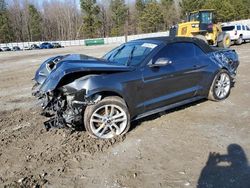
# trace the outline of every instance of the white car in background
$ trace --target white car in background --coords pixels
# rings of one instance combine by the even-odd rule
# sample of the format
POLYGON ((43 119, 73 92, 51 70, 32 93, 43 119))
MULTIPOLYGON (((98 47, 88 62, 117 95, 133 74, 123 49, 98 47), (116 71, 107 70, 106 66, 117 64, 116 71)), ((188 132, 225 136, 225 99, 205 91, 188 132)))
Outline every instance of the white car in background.
POLYGON ((28 46, 24 46, 23 49, 24 50, 30 50, 32 49, 28 46))
POLYGON ((250 40, 250 27, 246 25, 240 24, 227 24, 229 25, 224 25, 222 26, 222 30, 230 35, 231 41, 232 41, 237 44, 239 45, 246 41, 246 40, 250 40))

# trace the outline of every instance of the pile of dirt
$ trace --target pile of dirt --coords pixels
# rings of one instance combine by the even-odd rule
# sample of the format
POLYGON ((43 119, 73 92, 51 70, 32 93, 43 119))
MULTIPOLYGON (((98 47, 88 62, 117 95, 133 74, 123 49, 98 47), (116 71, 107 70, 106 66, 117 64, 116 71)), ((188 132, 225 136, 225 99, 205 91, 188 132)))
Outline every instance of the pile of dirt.
MULTIPOLYGON (((71 130, 63 129, 51 129, 47 135, 49 134, 48 139, 51 140, 53 139, 51 135, 55 135, 55 144, 51 143, 50 144, 45 141, 44 144, 45 149, 41 149, 41 151, 37 151, 36 154, 31 154, 29 161, 33 161, 36 163, 46 164, 47 165, 60 162, 66 163, 73 158, 79 161, 86 157, 95 155, 96 153, 105 152, 112 146, 117 143, 122 142, 125 138, 125 136, 119 136, 115 138, 109 139, 97 139, 90 136, 85 132, 72 132, 71 130), (78 158, 79 154, 81 158, 78 158)), ((25 150, 30 149, 28 148, 24 148, 25 150)))
POLYGON ((93 154, 97 152, 103 152, 107 150, 108 148, 116 143, 123 141, 125 138, 125 136, 119 136, 115 138, 109 139, 99 139, 93 138, 87 134, 83 134, 80 132, 75 133, 77 134, 73 134, 66 139, 62 145, 62 150, 64 150, 68 148, 70 148, 69 152, 71 153, 75 153, 79 151, 86 152, 93 154), (72 144, 74 144, 74 147, 72 147, 72 144))
POLYGON ((6 110, 0 111, 0 125, 1 131, 2 129, 7 127, 8 128, 11 126, 19 126, 24 123, 30 123, 32 119, 35 120, 40 121, 35 123, 39 123, 41 122, 43 118, 41 117, 39 117, 39 109, 33 108, 25 110, 16 108, 18 109, 10 110, 6 110))
POLYGON ((49 183, 48 180, 45 179, 46 174, 41 174, 43 175, 39 175, 35 176, 33 175, 26 177, 22 178, 18 180, 5 185, 4 188, 9 188, 7 187, 16 188, 26 188, 30 187, 35 188, 39 188, 43 187, 47 184, 49 183))
POLYGON ((52 135, 56 135, 64 139, 61 144, 61 150, 66 151, 73 153, 80 151, 87 152, 93 154, 99 151, 103 152, 115 143, 123 141, 125 138, 125 136, 119 136, 115 138, 109 139, 97 139, 90 136, 84 131, 74 131, 70 129, 52 129, 47 132, 43 126, 43 123, 46 119, 40 115, 39 109, 34 108, 29 110, 24 110, 16 109, 12 111, 0 111, 0 124, 2 136, 6 135, 9 138, 6 137, 1 140, 3 144, 7 144, 10 141, 14 141, 18 135, 23 137, 28 134, 34 132, 36 129, 36 133, 35 135, 37 140, 43 134, 52 135), (8 134, 3 133, 8 132, 8 134), (13 134, 9 134, 10 132, 13 134))
POLYGON ((58 176, 58 174, 63 174, 67 169, 68 162, 72 160, 80 161, 89 156, 93 156, 97 153, 103 152, 107 152, 110 147, 117 143, 122 142, 125 138, 125 136, 121 136, 111 139, 97 139, 90 136, 84 131, 73 131, 70 129, 53 129, 46 131, 42 123, 47 119, 42 117, 38 109, 35 108, 27 110, 22 110, 18 109, 11 111, 4 111, 0 112, 0 133, 1 137, 0 154, 0 165, 4 165, 0 173, 5 174, 4 176, 0 176, 2 183, 8 187, 39 187, 48 181, 41 180, 41 175, 33 175, 48 172, 49 176, 58 176), (10 165, 14 161, 19 165, 10 166, 10 165), (14 151, 15 155, 7 155, 14 151))

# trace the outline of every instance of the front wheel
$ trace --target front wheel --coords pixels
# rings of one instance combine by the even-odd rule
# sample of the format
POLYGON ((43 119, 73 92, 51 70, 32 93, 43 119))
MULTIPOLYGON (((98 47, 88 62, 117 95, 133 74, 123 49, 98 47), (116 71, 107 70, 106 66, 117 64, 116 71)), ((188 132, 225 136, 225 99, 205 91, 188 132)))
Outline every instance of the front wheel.
POLYGON ((86 129, 90 135, 97 138, 101 138, 106 139, 115 137, 115 136, 124 134, 129 130, 130 124, 130 115, 128 111, 128 109, 124 100, 119 97, 114 96, 112 97, 106 97, 96 104, 87 106, 85 110, 84 117, 84 124, 86 129))
POLYGON ((221 41, 217 42, 218 46, 218 47, 225 48, 229 48, 231 45, 231 39, 229 34, 227 33, 223 33, 221 41))
POLYGON ((223 69, 218 73, 217 74, 214 79, 209 92, 208 99, 215 101, 220 101, 226 99, 230 94, 232 82, 231 84, 231 78, 228 72, 229 71, 227 71, 223 69))

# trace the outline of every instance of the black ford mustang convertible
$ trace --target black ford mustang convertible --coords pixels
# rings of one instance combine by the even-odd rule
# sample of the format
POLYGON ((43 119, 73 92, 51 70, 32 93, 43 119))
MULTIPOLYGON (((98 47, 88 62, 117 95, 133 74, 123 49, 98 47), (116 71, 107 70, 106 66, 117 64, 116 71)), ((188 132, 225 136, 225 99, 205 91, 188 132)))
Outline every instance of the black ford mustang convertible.
POLYGON ((137 40, 126 43, 109 52, 101 58, 96 58, 84 55, 74 54, 54 57, 47 60, 43 63, 37 71, 34 79, 36 83, 33 88, 33 94, 38 98, 41 103, 43 110, 42 114, 51 118, 45 124, 46 128, 57 127, 61 128, 66 127, 76 128, 78 126, 84 126, 91 136, 102 138, 109 138, 126 133, 129 129, 131 121, 156 113, 201 99, 206 98, 216 101, 226 99, 229 95, 235 79, 237 67, 239 63, 238 56, 234 50, 230 49, 217 49, 209 46, 201 40, 193 38, 175 38, 161 37, 159 38, 150 38, 137 40))

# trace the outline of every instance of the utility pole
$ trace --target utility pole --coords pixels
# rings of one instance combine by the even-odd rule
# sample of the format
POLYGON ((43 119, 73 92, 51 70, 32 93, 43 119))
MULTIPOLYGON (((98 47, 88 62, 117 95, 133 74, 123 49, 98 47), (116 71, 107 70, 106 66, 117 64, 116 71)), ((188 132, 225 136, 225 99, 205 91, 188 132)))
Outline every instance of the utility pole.
POLYGON ((128 29, 129 25, 128 21, 129 17, 129 10, 128 8, 127 13, 125 25, 125 29, 124 27, 125 33, 125 42, 129 41, 128 40, 128 29))

